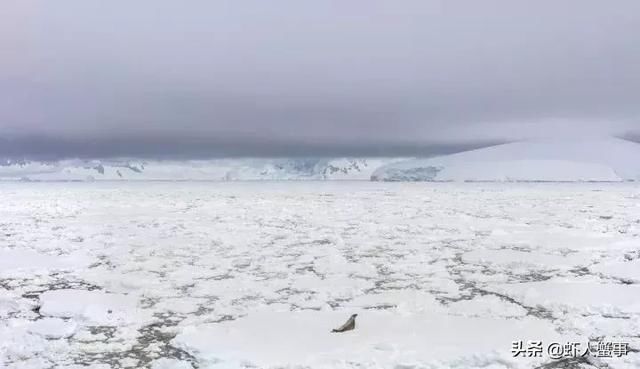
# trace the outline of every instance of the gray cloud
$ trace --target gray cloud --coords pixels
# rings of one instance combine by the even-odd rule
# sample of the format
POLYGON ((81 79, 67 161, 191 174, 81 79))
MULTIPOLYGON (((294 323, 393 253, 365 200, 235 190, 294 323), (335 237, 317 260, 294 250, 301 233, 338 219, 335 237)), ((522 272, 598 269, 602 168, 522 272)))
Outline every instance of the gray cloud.
POLYGON ((113 154, 135 150, 137 144, 159 152, 168 147, 178 153, 194 145, 228 147, 216 154, 299 152, 354 146, 361 152, 391 152, 398 148, 486 140, 494 141, 544 135, 615 134, 638 131, 640 114, 640 2, 625 0, 610 3, 594 0, 542 1, 335 1, 307 2, 290 0, 264 1, 200 1, 182 2, 158 0, 123 1, 70 0, 58 1, 8 0, 0 8, 0 134, 30 152, 29 144, 45 139, 51 147, 93 145, 113 148, 113 154))

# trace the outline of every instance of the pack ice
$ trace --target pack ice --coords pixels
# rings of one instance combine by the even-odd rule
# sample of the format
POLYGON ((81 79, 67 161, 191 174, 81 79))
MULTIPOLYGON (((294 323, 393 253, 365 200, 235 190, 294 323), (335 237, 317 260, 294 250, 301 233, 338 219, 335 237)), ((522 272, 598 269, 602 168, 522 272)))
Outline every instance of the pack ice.
POLYGON ((0 182, 0 369, 133 369, 322 368, 467 369, 600 368, 627 369, 640 368, 640 189, 636 183, 469 183, 313 182, 164 182, 38 183, 0 182), (511 351, 514 340, 568 343, 598 340, 629 343, 628 356, 597 359, 592 357, 552 360, 545 352, 539 357, 514 357, 511 351), (330 333, 353 314, 358 314, 354 331, 330 333))

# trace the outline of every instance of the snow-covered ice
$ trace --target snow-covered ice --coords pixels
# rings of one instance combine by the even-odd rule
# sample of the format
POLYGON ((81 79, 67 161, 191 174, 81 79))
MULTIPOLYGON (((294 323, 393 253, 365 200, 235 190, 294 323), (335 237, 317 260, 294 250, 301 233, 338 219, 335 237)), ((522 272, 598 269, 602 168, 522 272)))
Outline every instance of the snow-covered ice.
POLYGON ((591 367, 640 368, 640 188, 633 184, 488 184, 355 182, 119 183, 4 183, 0 183, 0 368, 150 368, 154 369, 219 368, 539 368, 591 367), (512 357, 512 341, 586 341, 594 338, 630 342, 631 353, 619 358, 554 361, 545 353, 539 358, 512 357), (356 329, 342 334, 329 333, 357 312, 356 329))
POLYGON ((34 321, 28 328, 29 332, 48 338, 54 339, 71 337, 75 332, 77 325, 74 321, 55 318, 43 318, 34 321))
POLYGON ((115 325, 116 326, 126 324, 132 322, 139 322, 144 319, 144 314, 140 314, 137 307, 138 297, 131 295, 124 295, 104 292, 95 290, 91 291, 74 289, 57 289, 43 292, 39 297, 41 303, 40 314, 47 316, 63 317, 84 320, 91 324, 105 326, 115 325))
POLYGON ((552 324, 526 316, 506 323, 503 317, 465 317, 433 312, 415 312, 411 314, 399 314, 393 310, 360 311, 356 331, 337 335, 327 330, 348 315, 345 311, 320 311, 306 310, 302 311, 272 312, 252 311, 242 319, 187 328, 175 338, 175 344, 195 353, 206 367, 280 367, 290 365, 330 368, 360 365, 365 367, 386 368, 399 365, 409 367, 425 365, 467 367, 478 366, 482 361, 491 362, 495 360, 507 365, 517 366, 519 361, 501 353, 500 347, 510 347, 512 340, 523 332, 542 339, 558 339, 552 324))
POLYGON ((640 175, 640 144, 617 138, 595 138, 570 140, 557 138, 553 139, 514 142, 438 157, 423 159, 415 159, 387 164, 376 170, 372 175, 372 179, 386 181, 498 181, 515 182, 522 181, 545 182, 572 182, 576 181, 601 182, 640 181, 640 175))
POLYGON ((598 264, 590 269, 594 272, 602 273, 604 276, 608 276, 637 283, 640 282, 640 259, 636 259, 634 260, 629 260, 598 264))

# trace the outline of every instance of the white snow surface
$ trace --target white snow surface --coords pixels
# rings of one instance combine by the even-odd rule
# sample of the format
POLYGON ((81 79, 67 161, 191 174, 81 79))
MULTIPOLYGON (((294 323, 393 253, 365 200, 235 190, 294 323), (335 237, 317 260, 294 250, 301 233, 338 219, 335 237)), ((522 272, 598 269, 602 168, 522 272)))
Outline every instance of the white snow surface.
POLYGON ((54 318, 44 318, 35 321, 30 325, 28 327, 29 332, 51 339, 67 338, 73 335, 78 325, 73 321, 54 318))
POLYGON ((504 181, 563 182, 586 181, 605 182, 636 181, 640 180, 640 144, 622 139, 612 138, 595 139, 595 138, 577 140, 553 139, 515 142, 449 155, 425 159, 414 159, 385 165, 375 171, 372 176, 372 180, 391 181, 504 181))
POLYGON ((73 289, 49 290, 41 294, 39 298, 41 304, 40 313, 45 316, 72 318, 86 321, 91 324, 103 326, 121 325, 134 322, 140 322, 149 318, 144 316, 146 311, 139 312, 137 305, 138 299, 134 296, 130 295, 107 293, 100 291, 77 290, 73 289))
POLYGON ((598 272, 603 274, 603 275, 612 277, 633 282, 640 282, 640 260, 626 260, 622 261, 618 261, 609 263, 602 263, 595 266, 590 269, 594 272, 598 272))
POLYGON ((474 367, 484 362, 496 365, 495 361, 514 361, 508 365, 518 365, 517 360, 507 360, 497 347, 510 346, 512 339, 525 331, 529 334, 549 340, 558 339, 560 335, 553 330, 553 326, 528 317, 514 320, 509 324, 504 324, 505 319, 498 317, 469 318, 440 313, 427 313, 399 314, 394 311, 359 311, 361 316, 356 330, 343 334, 333 334, 327 328, 346 318, 344 311, 305 311, 270 312, 254 311, 242 319, 187 328, 173 340, 179 346, 198 353, 206 367, 241 367, 245 365, 257 367, 279 367, 292 365, 328 368, 351 366, 356 363, 365 367, 384 368, 402 365, 410 367, 430 364, 449 366, 452 358, 456 358, 454 365, 458 367, 474 367), (461 352, 460 347, 466 347, 468 352, 461 352), (491 330, 491 336, 485 333, 491 330))
POLYGON ((369 180, 374 170, 385 164, 405 160, 407 158, 338 158, 264 159, 258 158, 232 159, 191 160, 157 160, 123 159, 82 160, 78 159, 45 162, 41 161, 23 161, 10 160, 0 161, 0 180, 21 181, 142 181, 154 180, 161 181, 181 181, 192 180, 215 181, 260 180, 369 180))
POLYGON ((640 187, 632 183, 403 183, 348 181, 340 182, 254 182, 0 183, 0 369, 85 368, 215 369, 220 368, 482 368, 502 369, 606 367, 617 369, 640 368, 640 282, 637 270, 640 259, 640 187), (588 358, 570 362, 553 361, 545 351, 539 358, 512 357, 512 341, 568 342, 595 340, 629 342, 632 353, 608 359, 588 358), (356 330, 339 334, 330 332, 357 312, 356 330))

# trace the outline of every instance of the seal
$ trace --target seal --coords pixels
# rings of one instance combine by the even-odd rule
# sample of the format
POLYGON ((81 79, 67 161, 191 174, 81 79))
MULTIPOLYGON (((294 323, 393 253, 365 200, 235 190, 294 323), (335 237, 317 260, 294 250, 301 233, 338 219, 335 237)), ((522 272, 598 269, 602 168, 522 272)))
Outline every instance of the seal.
POLYGON ((334 329, 330 332, 335 333, 340 333, 348 331, 355 329, 355 320, 358 314, 353 314, 341 327, 334 329))

